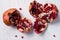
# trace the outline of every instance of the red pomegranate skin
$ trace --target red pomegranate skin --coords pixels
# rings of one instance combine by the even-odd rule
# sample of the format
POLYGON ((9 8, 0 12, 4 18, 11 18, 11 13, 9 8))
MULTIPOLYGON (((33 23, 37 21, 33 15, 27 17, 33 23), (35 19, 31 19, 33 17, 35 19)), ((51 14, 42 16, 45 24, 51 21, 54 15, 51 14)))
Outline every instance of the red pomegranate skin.
POLYGON ((3 22, 7 25, 15 25, 17 20, 21 18, 19 11, 15 8, 11 8, 7 10, 6 10, 3 15, 3 22))

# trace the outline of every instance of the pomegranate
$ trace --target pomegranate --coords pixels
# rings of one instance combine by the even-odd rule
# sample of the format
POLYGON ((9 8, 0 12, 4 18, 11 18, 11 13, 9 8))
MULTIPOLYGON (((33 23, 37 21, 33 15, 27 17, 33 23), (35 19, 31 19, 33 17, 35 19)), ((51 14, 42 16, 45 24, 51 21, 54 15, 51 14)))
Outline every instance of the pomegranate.
POLYGON ((42 4, 39 3, 35 1, 31 2, 29 7, 29 11, 32 16, 37 18, 39 14, 43 12, 43 8, 42 4))
POLYGON ((26 18, 22 18, 24 19, 21 19, 17 25, 17 29, 21 32, 23 33, 24 32, 30 32, 32 26, 32 22, 28 19, 26 18))
POLYGON ((47 28, 47 23, 48 25, 47 21, 43 20, 44 19, 37 18, 35 22, 34 23, 34 31, 38 34, 42 32, 47 28))
POLYGON ((21 17, 20 14, 18 10, 14 8, 10 8, 12 9, 8 9, 8 10, 4 12, 3 16, 3 20, 6 25, 13 25, 13 26, 17 25, 19 19, 20 21, 21 17))
POLYGON ((46 13, 46 15, 42 16, 42 18, 45 17, 44 20, 45 18, 48 22, 52 22, 57 18, 58 14, 58 10, 56 6, 56 5, 48 3, 47 2, 44 6, 44 13, 46 13), (47 17, 44 16, 48 15, 47 16, 47 17))
POLYGON ((34 1, 30 3, 29 10, 30 14, 36 18, 40 17, 41 18, 45 20, 49 23, 52 22, 57 18, 58 14, 58 7, 57 9, 56 5, 50 3, 46 3, 43 8, 43 5, 35 1, 34 1), (43 16, 42 17, 42 15, 43 15, 43 16))

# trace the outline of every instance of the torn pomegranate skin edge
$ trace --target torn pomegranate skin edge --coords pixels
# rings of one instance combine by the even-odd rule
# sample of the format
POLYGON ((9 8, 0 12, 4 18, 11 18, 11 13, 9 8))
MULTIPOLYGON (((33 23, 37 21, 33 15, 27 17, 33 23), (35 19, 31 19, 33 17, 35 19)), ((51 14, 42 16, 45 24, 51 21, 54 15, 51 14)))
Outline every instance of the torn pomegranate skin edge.
POLYGON ((17 27, 17 31, 18 30, 23 33, 26 32, 30 32, 30 31, 32 27, 32 23, 29 19, 25 18, 21 18, 23 19, 18 23, 17 27))

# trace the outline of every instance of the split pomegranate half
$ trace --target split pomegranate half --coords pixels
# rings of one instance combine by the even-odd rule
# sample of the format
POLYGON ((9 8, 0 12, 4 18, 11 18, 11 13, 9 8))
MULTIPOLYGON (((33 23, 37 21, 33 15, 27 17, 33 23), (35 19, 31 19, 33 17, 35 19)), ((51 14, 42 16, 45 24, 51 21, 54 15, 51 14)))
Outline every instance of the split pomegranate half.
POLYGON ((6 25, 13 25, 13 26, 17 25, 19 19, 20 21, 21 18, 20 13, 17 9, 13 8, 9 9, 8 10, 4 12, 3 16, 3 20, 6 25))

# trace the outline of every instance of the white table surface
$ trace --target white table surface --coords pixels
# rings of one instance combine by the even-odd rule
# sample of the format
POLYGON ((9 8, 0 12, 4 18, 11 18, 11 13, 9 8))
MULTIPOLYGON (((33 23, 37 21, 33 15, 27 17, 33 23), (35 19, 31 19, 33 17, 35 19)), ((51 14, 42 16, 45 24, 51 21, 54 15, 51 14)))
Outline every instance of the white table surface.
POLYGON ((37 2, 39 2, 44 5, 46 3, 51 3, 55 4, 58 8, 59 9, 59 13, 57 14, 59 14, 57 20, 55 22, 51 23, 48 24, 48 26, 47 30, 44 30, 46 31, 40 34, 36 34, 36 33, 32 31, 29 33, 23 33, 19 32, 16 28, 13 28, 9 26, 6 26, 3 22, 3 15, 4 11, 5 11, 10 8, 16 8, 20 11, 21 13, 22 17, 26 17, 32 20, 33 23, 35 20, 29 13, 28 9, 30 2, 34 1, 32 0, 0 0, 0 40, 55 40, 60 40, 60 17, 59 19, 60 15, 60 0, 37 0, 37 2), (18 9, 21 8, 23 9, 21 11, 18 9), (24 36, 24 38, 22 39, 21 36, 24 36), (53 37, 53 35, 56 35, 56 37, 53 37), (15 37, 16 34, 18 37, 15 37))

